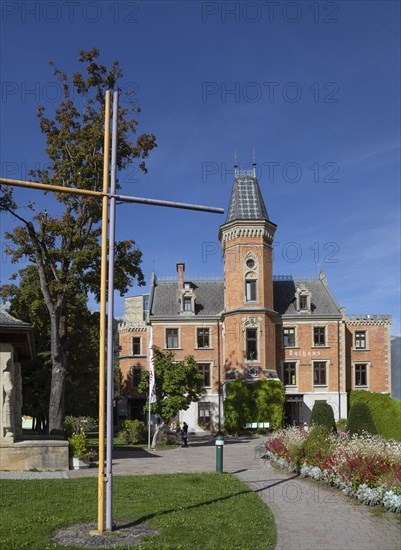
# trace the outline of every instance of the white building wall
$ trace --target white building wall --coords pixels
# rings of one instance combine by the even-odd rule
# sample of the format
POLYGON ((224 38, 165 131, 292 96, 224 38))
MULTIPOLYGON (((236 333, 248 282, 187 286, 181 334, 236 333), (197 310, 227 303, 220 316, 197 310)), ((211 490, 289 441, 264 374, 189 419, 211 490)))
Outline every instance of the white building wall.
MULTIPOLYGON (((179 412, 179 420, 181 427, 183 422, 187 422, 189 429, 189 433, 193 433, 200 435, 210 433, 210 431, 205 431, 202 427, 198 425, 198 402, 193 402, 188 409, 189 410, 179 412)), ((205 394, 199 402, 209 402, 211 405, 211 415, 212 431, 218 431, 218 394, 205 394)), ((224 426, 223 407, 223 402, 221 408, 221 425, 224 426)))

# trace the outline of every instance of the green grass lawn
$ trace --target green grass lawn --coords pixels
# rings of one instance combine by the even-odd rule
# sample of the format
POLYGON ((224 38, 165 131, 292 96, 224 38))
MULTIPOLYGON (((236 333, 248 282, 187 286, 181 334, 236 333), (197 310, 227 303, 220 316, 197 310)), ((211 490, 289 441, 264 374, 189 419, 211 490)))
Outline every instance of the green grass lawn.
MULTIPOLYGON (((114 511, 113 519, 117 522, 141 521, 158 531, 159 535, 145 539, 141 546, 126 546, 122 548, 130 548, 159 550, 188 549, 214 549, 269 550, 275 547, 276 531, 272 514, 258 496, 244 484, 229 474, 194 474, 155 475, 113 478, 114 511)), ((71 550, 79 547, 57 545, 51 541, 51 534, 60 527, 97 520, 97 478, 80 478, 63 480, 0 480, 0 547, 9 550, 23 549, 42 550, 52 548, 67 548, 71 550)))

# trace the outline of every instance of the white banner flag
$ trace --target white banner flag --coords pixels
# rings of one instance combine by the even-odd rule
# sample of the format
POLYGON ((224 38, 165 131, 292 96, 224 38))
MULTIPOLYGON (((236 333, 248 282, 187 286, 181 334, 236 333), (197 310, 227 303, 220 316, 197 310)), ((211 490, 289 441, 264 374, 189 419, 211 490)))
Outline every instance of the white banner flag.
POLYGON ((153 338, 153 329, 151 326, 150 330, 149 353, 149 400, 150 404, 156 403, 156 391, 155 380, 154 361, 153 338))

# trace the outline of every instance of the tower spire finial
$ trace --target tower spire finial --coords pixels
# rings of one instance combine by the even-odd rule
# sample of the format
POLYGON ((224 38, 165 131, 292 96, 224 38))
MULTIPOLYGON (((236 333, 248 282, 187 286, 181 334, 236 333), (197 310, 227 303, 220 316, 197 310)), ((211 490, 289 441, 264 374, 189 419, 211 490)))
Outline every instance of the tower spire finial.
POLYGON ((239 174, 239 166, 238 162, 237 149, 235 149, 234 156, 234 175, 236 178, 239 174))
POLYGON ((256 177, 256 161, 255 146, 253 146, 253 164, 252 162, 253 170, 253 177, 257 178, 256 177))

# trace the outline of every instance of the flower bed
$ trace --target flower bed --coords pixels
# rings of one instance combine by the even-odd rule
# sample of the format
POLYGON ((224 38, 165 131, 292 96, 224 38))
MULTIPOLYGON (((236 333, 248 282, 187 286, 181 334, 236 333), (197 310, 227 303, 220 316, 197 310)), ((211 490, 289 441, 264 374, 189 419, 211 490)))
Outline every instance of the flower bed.
POLYGON ((337 435, 323 432, 313 434, 313 431, 309 433, 299 428, 289 428, 278 433, 266 442, 266 448, 270 459, 280 467, 299 472, 302 477, 309 477, 339 488, 345 495, 357 499, 367 505, 382 505, 392 512, 401 513, 401 442, 390 440, 385 440, 379 436, 367 434, 350 436, 345 432, 341 432, 337 435))

